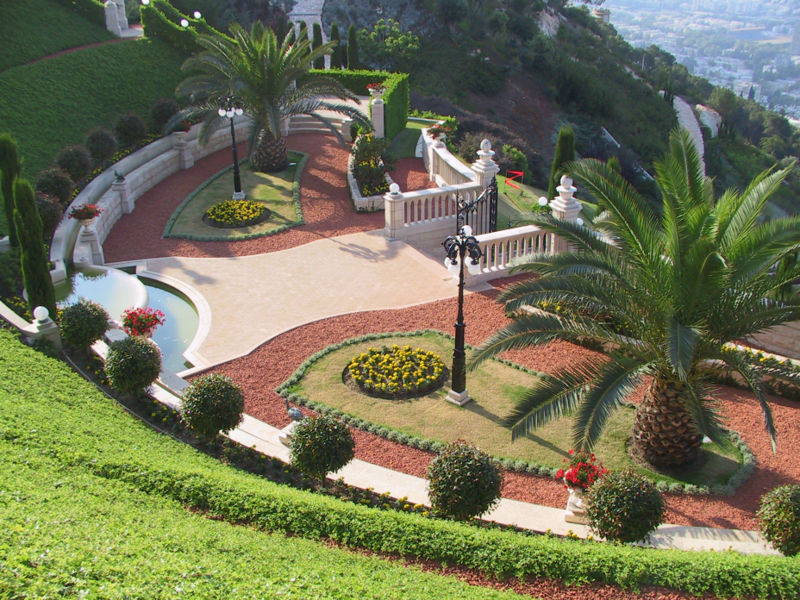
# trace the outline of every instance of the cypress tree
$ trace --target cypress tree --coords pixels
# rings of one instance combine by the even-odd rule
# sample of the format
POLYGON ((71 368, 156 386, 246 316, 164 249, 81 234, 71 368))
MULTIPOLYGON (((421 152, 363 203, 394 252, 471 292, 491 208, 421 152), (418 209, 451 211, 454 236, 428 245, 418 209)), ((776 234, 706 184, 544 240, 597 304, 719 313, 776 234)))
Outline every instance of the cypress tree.
POLYGON ((575 160, 574 140, 574 131, 572 127, 560 128, 551 169, 550 180, 548 190, 548 199, 551 200, 557 195, 556 189, 560 182, 560 178, 563 173, 562 168, 564 164, 571 162, 575 160))
MULTIPOLYGON (((323 45, 322 32, 321 23, 314 23, 312 29, 312 49, 317 49, 323 45)), ((314 65, 313 65, 315 69, 324 69, 324 56, 321 56, 314 60, 314 65)))
POLYGON ((38 306, 43 306, 48 309, 51 318, 55 318, 56 314, 55 294, 51 278, 48 269, 47 257, 42 239, 42 222, 35 203, 35 195, 32 187, 25 179, 17 179, 14 185, 14 205, 13 222, 15 226, 20 246, 20 263, 24 286, 27 293, 27 299, 31 312, 38 306))
POLYGON ((331 57, 331 68, 340 68, 344 66, 344 60, 343 47, 341 43, 340 35, 338 25, 335 21, 331 24, 330 37, 331 41, 335 42, 331 57))
POLYGON ((14 182, 21 170, 21 165, 18 156, 17 143, 9 134, 5 133, 0 136, 0 168, 1 174, 0 185, 9 234, 9 242, 12 247, 18 247, 19 243, 13 218, 14 206, 14 182))
POLYGON ((360 64, 357 38, 357 34, 355 26, 351 24, 348 29, 347 58, 347 68, 353 70, 358 69, 360 64))

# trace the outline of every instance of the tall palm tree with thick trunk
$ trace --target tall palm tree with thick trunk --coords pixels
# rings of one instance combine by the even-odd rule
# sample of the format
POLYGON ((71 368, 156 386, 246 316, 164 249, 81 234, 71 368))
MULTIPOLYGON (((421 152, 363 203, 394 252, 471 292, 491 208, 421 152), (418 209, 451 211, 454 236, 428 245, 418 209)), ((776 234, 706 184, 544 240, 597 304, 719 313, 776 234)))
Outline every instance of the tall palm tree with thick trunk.
POLYGON ((572 164, 569 171, 582 181, 604 212, 595 220, 594 230, 548 216, 537 217, 533 223, 569 241, 571 250, 558 255, 538 254, 516 270, 541 274, 539 278, 518 283, 498 296, 515 319, 484 342, 471 357, 471 365, 502 351, 559 340, 591 340, 604 349, 605 360, 576 364, 553 376, 542 376, 507 419, 515 438, 567 413, 573 415, 573 441, 578 448, 592 448, 610 416, 640 384, 648 385, 643 400, 637 405, 633 433, 634 450, 651 464, 668 468, 689 463, 696 457, 704 435, 720 441, 724 434, 708 372, 713 363, 737 372, 752 390, 763 411, 767 431, 775 449, 775 428, 761 379, 765 374, 800 381, 797 371, 760 362, 728 344, 756 332, 800 317, 799 299, 775 300, 774 290, 800 277, 800 265, 776 271, 775 264, 800 246, 800 216, 767 221, 761 218, 769 196, 780 186, 790 169, 762 173, 741 193, 729 190, 715 200, 710 179, 704 177, 699 157, 686 131, 671 133, 669 154, 656 165, 656 180, 662 196, 662 211, 657 213, 618 173, 596 160, 583 160, 572 164))
POLYGON ((226 121, 217 114, 222 98, 233 98, 253 121, 250 149, 251 166, 257 171, 276 171, 285 168, 287 161, 286 145, 281 133, 281 121, 295 115, 311 115, 324 124, 342 140, 337 128, 321 111, 332 111, 345 115, 366 126, 370 126, 365 116, 354 107, 343 102, 331 102, 330 97, 342 101, 357 99, 355 95, 331 78, 308 74, 313 61, 331 51, 333 45, 329 43, 313 49, 307 39, 294 40, 290 33, 280 42, 273 31, 256 21, 249 32, 237 24, 230 25, 230 37, 222 35, 198 35, 197 42, 205 49, 184 62, 182 69, 191 73, 176 89, 177 96, 190 98, 191 106, 179 113, 167 126, 172 126, 187 118, 203 118, 199 142, 204 143, 213 131, 226 121))

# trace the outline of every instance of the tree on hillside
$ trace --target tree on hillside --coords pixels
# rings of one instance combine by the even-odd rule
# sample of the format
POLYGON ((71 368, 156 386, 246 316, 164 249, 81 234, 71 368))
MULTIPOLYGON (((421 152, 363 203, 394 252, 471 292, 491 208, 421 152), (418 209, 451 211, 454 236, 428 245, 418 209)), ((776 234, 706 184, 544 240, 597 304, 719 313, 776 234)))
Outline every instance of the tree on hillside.
MULTIPOLYGON (((312 30, 313 34, 312 45, 312 49, 316 50, 322 46, 323 42, 321 24, 319 23, 314 23, 312 30)), ((325 63, 324 59, 324 55, 319 55, 314 61, 314 69, 324 69, 325 63)))
POLYGON ((547 195, 548 199, 551 200, 555 197, 557 193, 556 189, 564 172, 563 166, 575 159, 575 152, 574 131, 572 127, 562 127, 559 131, 553 160, 551 170, 547 195))
POLYGON ((674 131, 670 137, 670 152, 656 166, 656 180, 663 202, 661 211, 654 209, 615 171, 596 159, 585 159, 569 168, 595 198, 604 214, 594 224, 606 237, 580 225, 539 215, 532 222, 570 242, 571 251, 556 255, 537 255, 517 270, 541 274, 541 278, 520 283, 505 290, 498 299, 517 315, 512 323, 486 340, 470 359, 472 365, 503 351, 558 340, 589 340, 600 346, 607 360, 578 363, 555 375, 543 375, 506 420, 515 439, 562 415, 573 413, 573 443, 587 450, 597 441, 609 417, 640 384, 650 381, 642 402, 637 406, 632 438, 636 452, 654 466, 669 467, 687 464, 696 457, 704 434, 721 441, 723 433, 708 372, 708 361, 717 361, 743 378, 763 410, 768 433, 775 449, 775 427, 762 382, 765 375, 800 381, 800 376, 789 367, 760 362, 726 345, 756 332, 800 317, 800 300, 774 300, 774 292, 800 275, 800 266, 796 262, 776 276, 771 267, 800 247, 800 216, 766 221, 760 219, 770 195, 781 185, 791 168, 759 174, 742 193, 730 190, 715 201, 711 180, 704 177, 699 157, 687 131, 674 131), (538 313, 516 312, 525 305, 541 307, 538 313))
POLYGON ((334 45, 331 56, 331 68, 339 69, 345 66, 344 61, 344 49, 341 43, 339 28, 337 23, 333 22, 331 25, 330 36, 330 40, 334 45))
POLYGON ((201 117, 200 143, 204 143, 219 124, 228 122, 217 114, 220 99, 234 97, 254 123, 250 141, 250 163, 257 171, 277 171, 285 168, 287 161, 286 143, 281 134, 281 121, 294 115, 310 115, 326 125, 341 140, 341 136, 334 124, 318 111, 325 110, 342 113, 369 128, 369 121, 357 109, 340 101, 355 99, 354 95, 333 79, 307 73, 315 59, 329 52, 332 47, 330 43, 312 50, 308 39, 301 37, 292 44, 290 32, 281 43, 272 30, 256 22, 249 32, 235 24, 230 27, 231 38, 214 35, 199 35, 197 41, 205 50, 185 61, 182 68, 191 74, 177 87, 177 95, 192 98, 192 105, 180 112, 171 122, 172 127, 186 118, 201 117))
POLYGON ((17 145, 16 141, 8 134, 3 133, 0 137, 0 193, 2 193, 4 209, 7 220, 9 232, 9 242, 12 247, 17 247, 19 244, 14 223, 13 215, 14 207, 14 182, 18 176, 21 170, 21 164, 18 156, 17 145))
POLYGON ((347 38, 348 40, 346 52, 347 62, 347 68, 351 70, 360 69, 359 50, 357 38, 357 31, 354 25, 352 24, 348 27, 347 38))
POLYGON ((20 248, 20 264, 29 307, 32 313, 36 306, 43 306, 48 309, 51 318, 56 318, 56 308, 54 288, 48 269, 47 257, 42 236, 42 221, 35 203, 35 194, 32 186, 25 179, 16 179, 14 186, 14 208, 12 224, 15 228, 20 248))
POLYGON ((401 30, 398 22, 392 19, 381 19, 373 26, 372 30, 362 29, 358 32, 358 42, 360 51, 369 58, 367 63, 372 67, 385 70, 409 72, 417 61, 421 46, 419 36, 410 31, 406 32, 401 30))
POLYGON ((738 120, 741 102, 737 95, 730 89, 719 87, 715 87, 711 94, 709 101, 710 105, 720 114, 722 121, 720 132, 728 136, 734 136, 737 129, 738 120))

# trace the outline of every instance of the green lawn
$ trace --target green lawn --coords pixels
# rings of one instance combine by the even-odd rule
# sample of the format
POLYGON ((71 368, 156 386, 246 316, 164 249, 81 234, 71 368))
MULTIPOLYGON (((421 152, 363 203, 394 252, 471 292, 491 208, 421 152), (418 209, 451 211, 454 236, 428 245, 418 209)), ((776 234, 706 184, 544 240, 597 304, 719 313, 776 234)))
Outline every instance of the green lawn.
POLYGON ((118 468, 136 478, 161 469, 250 487, 250 492, 274 490, 280 486, 240 473, 147 428, 58 361, 46 357, 19 343, 7 330, 0 330, 0 505, 4 533, 0 548, 0 596, 11 598, 49 598, 63 595, 92 598, 359 598, 399 599, 404 598, 518 598, 513 594, 469 586, 455 579, 422 572, 395 562, 328 547, 324 543, 272 534, 207 518, 189 511, 165 491, 144 492, 137 484, 107 474, 118 468))
POLYGON ((206 241, 244 239, 272 234, 303 223, 299 199, 299 183, 305 161, 305 154, 290 151, 289 156, 290 167, 279 173, 265 173, 252 171, 248 161, 243 161, 240 167, 241 186, 248 199, 263 202, 270 212, 269 217, 260 223, 250 226, 227 229, 214 227, 203 222, 203 216, 208 208, 222 200, 230 198, 233 188, 233 167, 229 168, 211 178, 187 198, 178 208, 167 224, 164 233, 164 237, 175 237, 206 241))
MULTIPOLYGON (((521 398, 527 386, 535 381, 535 375, 496 361, 488 361, 467 374, 467 387, 474 400, 461 408, 445 401, 447 386, 425 396, 406 400, 391 400, 369 397, 350 388, 342 382, 342 371, 352 358, 369 348, 395 344, 418 347, 435 352, 447 362, 452 350, 453 341, 448 336, 432 333, 417 336, 402 336, 358 342, 332 351, 316 360, 300 381, 290 388, 291 392, 368 421, 418 437, 444 442, 466 439, 498 458, 526 461, 555 468, 561 467, 570 449, 572 418, 566 417, 555 421, 522 439, 512 442, 510 430, 501 423, 521 398)), ((711 444, 704 448, 705 462, 698 467, 676 474, 659 474, 636 466, 627 454, 626 445, 633 425, 634 411, 632 407, 615 412, 595 449, 598 459, 612 471, 633 467, 654 479, 670 482, 680 481, 700 485, 724 484, 739 467, 739 452, 731 445, 721 448, 711 444)))
POLYGON ((414 158, 417 143, 421 134, 421 130, 430 124, 416 121, 408 121, 405 129, 397 134, 392 140, 390 145, 387 151, 388 155, 395 159, 408 158, 414 158))
POLYGON ((87 20, 78 13, 55 0, 8 0, 0 4, 0 72, 21 64, 67 49, 116 38, 99 24, 87 20))

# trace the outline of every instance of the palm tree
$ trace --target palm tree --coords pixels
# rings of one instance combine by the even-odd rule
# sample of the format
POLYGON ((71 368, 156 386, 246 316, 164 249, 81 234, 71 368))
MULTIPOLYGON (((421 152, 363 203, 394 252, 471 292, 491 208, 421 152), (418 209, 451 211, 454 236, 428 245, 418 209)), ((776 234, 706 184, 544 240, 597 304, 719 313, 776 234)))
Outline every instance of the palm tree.
POLYGON ((764 375, 782 376, 800 382, 798 374, 787 367, 769 367, 732 348, 728 343, 780 323, 800 318, 800 302, 771 300, 772 292, 800 275, 798 264, 778 274, 772 267, 800 245, 800 217, 764 221, 760 218, 769 196, 778 188, 790 169, 759 174, 744 192, 727 191, 715 202, 710 179, 704 177, 699 157, 686 131, 674 131, 670 137, 670 151, 655 169, 664 208, 659 215, 617 172, 595 159, 573 163, 570 171, 582 181, 604 211, 595 222, 595 230, 547 216, 536 217, 533 223, 570 241, 571 251, 557 255, 538 254, 516 270, 541 274, 539 279, 517 283, 498 297, 515 316, 512 322, 485 341, 471 357, 471 366, 501 351, 559 340, 591 340, 602 346, 606 360, 580 364, 537 381, 507 420, 515 439, 564 414, 574 414, 573 435, 575 446, 590 450, 610 416, 640 384, 650 381, 642 402, 637 406, 633 431, 634 448, 639 455, 655 466, 680 466, 695 459, 704 434, 718 442, 724 435, 709 379, 709 366, 712 360, 739 374, 753 391, 764 413, 766 428, 775 450, 775 428, 761 380, 764 375))
POLYGON ((222 121, 217 112, 221 98, 234 97, 254 123, 250 145, 250 164, 257 171, 276 171, 285 168, 287 161, 286 143, 281 134, 281 121, 294 115, 311 115, 327 126, 342 140, 334 124, 318 111, 325 110, 341 113, 368 127, 369 123, 364 115, 350 105, 323 100, 331 97, 341 100, 353 100, 356 96, 332 78, 308 75, 312 62, 332 50, 331 42, 313 50, 307 38, 295 42, 289 33, 280 43, 273 31, 256 21, 249 32, 237 24, 230 25, 230 37, 222 35, 198 35, 197 41, 205 50, 183 62, 182 69, 191 73, 178 87, 176 93, 190 98, 192 105, 178 114, 168 125, 173 127, 184 119, 202 117, 200 142, 204 143, 222 121))

